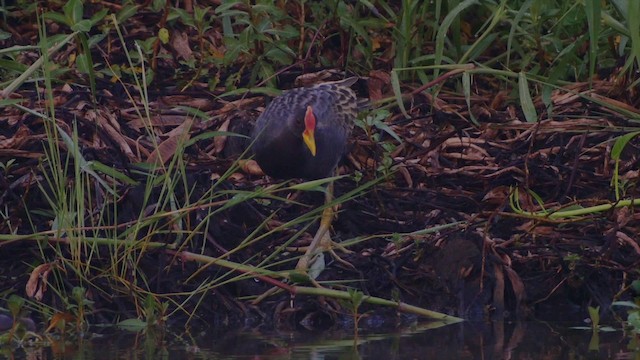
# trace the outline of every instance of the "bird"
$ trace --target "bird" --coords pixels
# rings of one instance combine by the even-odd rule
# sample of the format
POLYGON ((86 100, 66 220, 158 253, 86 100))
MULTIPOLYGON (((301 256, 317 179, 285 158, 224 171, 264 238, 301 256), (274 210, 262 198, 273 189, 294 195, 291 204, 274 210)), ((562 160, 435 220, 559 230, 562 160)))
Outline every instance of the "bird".
MULTIPOLYGON (((288 90, 273 99, 257 119, 251 136, 254 158, 264 173, 274 178, 283 179, 301 178, 307 180, 313 180, 333 176, 338 163, 345 153, 357 114, 357 98, 355 92, 350 88, 359 78, 351 77, 343 80, 288 90)), ((297 270, 307 271, 318 246, 330 250, 333 243, 328 233, 333 217, 334 211, 332 206, 326 206, 323 212, 319 228, 313 240, 296 266, 297 270)), ((333 180, 328 185, 325 194, 325 206, 333 200, 333 180)))
POLYGON ((286 91, 272 100, 257 120, 253 132, 253 150, 256 161, 267 175, 281 179, 299 178, 313 180, 330 176, 345 152, 348 139, 351 133, 357 113, 356 95, 350 87, 358 79, 354 77, 337 82, 325 83, 306 88, 297 88, 286 91))

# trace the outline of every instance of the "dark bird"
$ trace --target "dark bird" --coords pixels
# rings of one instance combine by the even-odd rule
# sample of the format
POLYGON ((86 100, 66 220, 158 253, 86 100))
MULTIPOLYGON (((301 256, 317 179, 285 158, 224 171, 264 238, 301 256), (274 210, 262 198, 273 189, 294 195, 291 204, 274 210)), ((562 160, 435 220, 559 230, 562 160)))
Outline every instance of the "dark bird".
MULTIPOLYGON (((265 173, 273 177, 282 179, 301 178, 310 180, 332 176, 337 165, 345 152, 357 113, 357 99, 353 90, 348 88, 358 80, 353 77, 341 81, 320 84, 307 88, 298 88, 286 91, 281 95, 273 99, 256 122, 252 136, 255 160, 265 173)), ((334 211, 332 206, 327 206, 333 199, 333 182, 330 182, 326 191, 325 206, 319 228, 305 254, 299 261, 296 269, 307 271, 315 255, 315 250, 319 245, 324 250, 329 250, 339 261, 349 264, 335 255, 331 248, 334 244, 328 233, 332 220, 334 211)), ((342 246, 335 244, 339 248, 345 250, 342 246)))
POLYGON ((358 79, 354 77, 339 82, 325 83, 306 88, 292 89, 273 99, 258 119, 253 132, 253 151, 257 162, 265 173, 275 178, 286 179, 292 178, 315 179, 331 176, 334 170, 344 153, 357 113, 356 95, 349 87, 358 79))

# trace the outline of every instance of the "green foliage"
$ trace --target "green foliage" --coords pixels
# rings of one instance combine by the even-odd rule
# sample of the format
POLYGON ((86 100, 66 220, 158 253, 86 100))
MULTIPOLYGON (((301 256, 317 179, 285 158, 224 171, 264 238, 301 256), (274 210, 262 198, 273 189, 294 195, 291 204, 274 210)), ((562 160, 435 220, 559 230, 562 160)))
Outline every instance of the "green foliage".
POLYGON ((329 5, 329 9, 336 9, 330 13, 331 18, 343 29, 348 32, 348 37, 340 40, 345 42, 348 50, 347 57, 347 66, 365 72, 375 67, 374 57, 381 55, 381 48, 378 44, 391 24, 391 22, 378 12, 373 5, 367 2, 359 2, 353 5, 345 1, 335 1, 333 4, 329 5), (369 16, 364 16, 361 14, 369 12, 369 16))
POLYGON ((29 341, 33 343, 42 339, 30 330, 30 326, 33 326, 33 320, 24 317, 26 312, 26 301, 22 297, 12 294, 6 299, 7 307, 9 310, 13 323, 10 330, 0 334, 0 349, 6 348, 4 345, 20 345, 29 341))
MULTIPOLYGON (((213 89, 222 80, 230 91, 244 78, 252 85, 264 80, 273 87, 275 71, 303 60, 327 67, 344 66, 359 73, 367 73, 374 69, 393 70, 399 80, 418 79, 424 83, 437 76, 446 65, 474 63, 493 68, 525 73, 528 79, 532 76, 545 77, 551 84, 561 80, 589 80, 600 69, 616 66, 620 57, 627 59, 622 71, 632 75, 640 57, 640 26, 637 17, 626 15, 640 12, 638 2, 612 1, 603 3, 598 1, 570 2, 555 0, 421 1, 369 1, 287 2, 226 0, 216 7, 195 5, 191 14, 179 7, 167 7, 160 1, 153 2, 145 11, 155 11, 159 17, 168 8, 167 25, 161 29, 149 28, 155 33, 136 40, 142 47, 142 54, 149 62, 152 56, 167 56, 157 52, 157 42, 166 42, 185 27, 195 29, 197 35, 189 44, 199 55, 188 59, 177 59, 181 65, 172 76, 183 79, 185 70, 191 72, 193 80, 206 78, 213 89), (212 34, 221 34, 222 43, 211 42, 212 34), (336 55, 342 57, 342 63, 336 63, 336 55)), ((74 63, 78 70, 88 75, 91 87, 95 91, 95 77, 128 74, 139 70, 112 63, 112 69, 91 59, 91 49, 103 46, 108 33, 114 29, 107 16, 110 9, 92 6, 93 14, 88 14, 87 7, 82 0, 68 0, 59 11, 51 10, 43 14, 45 20, 55 22, 77 33, 76 40, 79 51, 74 63)), ((0 71, 19 73, 25 67, 16 60, 16 52, 8 52, 0 56, 0 71)), ((123 24, 133 17, 139 9, 138 5, 126 4, 115 15, 115 24, 123 24)), ((35 6, 24 3, 22 10, 35 12, 35 6)))
POLYGON ((339 299, 339 301, 343 307, 347 308, 351 313, 353 317, 354 335, 357 339, 359 329, 358 324, 362 316, 359 312, 360 307, 365 300, 365 296, 363 292, 350 288, 347 291, 349 296, 348 300, 339 299))
POLYGON ((519 75, 518 88, 519 89, 520 103, 521 107, 527 121, 528 122, 534 123, 538 121, 538 118, 534 104, 529 91, 529 87, 527 79, 526 74, 520 71, 519 75))
POLYGON ((10 159, 5 162, 0 162, 0 168, 3 172, 5 177, 9 177, 12 167, 14 167, 16 164, 16 159, 10 159))
POLYGON ((630 285, 630 289, 634 292, 635 297, 633 301, 616 301, 612 303, 612 307, 619 307, 626 308, 627 312, 627 327, 635 336, 640 335, 640 292, 640 280, 634 280, 630 285))
POLYGON ((390 111, 383 109, 379 109, 367 115, 361 121, 357 121, 356 125, 365 131, 368 139, 369 140, 376 143, 381 142, 382 133, 385 133, 390 136, 400 144, 402 143, 402 139, 397 134, 384 120, 388 119, 391 115, 390 111), (374 133, 374 129, 380 130, 374 133))
POLYGON ((402 140, 398 134, 384 121, 389 118, 391 114, 386 109, 379 109, 366 115, 360 120, 356 121, 356 125, 364 131, 369 141, 379 145, 382 149, 382 156, 379 167, 377 169, 378 175, 384 178, 389 178, 393 171, 392 167, 394 162, 390 154, 396 149, 397 145, 392 142, 382 141, 385 134, 394 139, 398 144, 402 144, 402 140))
MULTIPOLYGON (((92 94, 96 94, 96 77, 94 69, 94 63, 91 52, 90 39, 88 35, 89 31, 107 15, 108 9, 103 9, 95 13, 88 19, 84 19, 84 4, 82 0, 68 0, 63 7, 63 13, 49 12, 43 14, 44 19, 52 20, 59 23, 67 26, 73 31, 77 33, 76 37, 79 53, 76 58, 76 66, 79 71, 88 75, 92 94)), ((94 38, 91 43, 95 44, 99 41, 94 38)))
POLYGON ((612 306, 622 307, 627 309, 627 325, 628 329, 632 331, 634 334, 639 335, 640 333, 640 308, 637 298, 634 302, 628 301, 617 301, 612 303, 612 306))
POLYGON ((155 327, 161 327, 166 319, 167 312, 169 305, 168 303, 161 303, 154 295, 149 294, 145 297, 143 311, 144 319, 135 318, 131 318, 120 321, 117 325, 120 328, 133 332, 153 332, 155 327))
POLYGON ((622 195, 621 193, 623 186, 622 182, 620 178, 619 169, 621 157, 623 151, 631 140, 640 135, 640 131, 635 131, 626 134, 617 138, 612 148, 611 153, 611 159, 615 161, 615 166, 611 182, 615 190, 616 200, 620 200, 622 195))
POLYGON ((15 295, 11 295, 7 300, 7 306, 11 314, 11 315, 14 319, 18 319, 20 316, 22 312, 25 305, 25 301, 22 297, 15 295))
MULTIPOLYGON (((45 154, 36 170, 42 177, 37 186, 47 201, 40 208, 28 210, 51 225, 43 234, 34 226, 30 239, 46 240, 52 237, 60 240, 59 246, 50 246, 47 241, 38 242, 45 263, 50 255, 58 260, 47 280, 49 293, 63 304, 63 309, 47 309, 56 329, 63 331, 73 327, 81 332, 89 322, 93 303, 87 299, 87 289, 117 297, 126 297, 135 309, 135 316, 121 321, 120 325, 138 330, 142 327, 148 331, 176 312, 186 311, 176 298, 183 296, 190 298, 203 297, 224 284, 257 276, 256 269, 263 271, 282 262, 277 257, 318 219, 324 208, 309 211, 276 227, 267 227, 268 219, 235 248, 229 249, 229 254, 240 251, 272 235, 281 233, 291 237, 281 247, 272 251, 269 256, 251 255, 263 261, 257 267, 238 274, 243 264, 226 262, 226 271, 204 280, 189 294, 156 294, 146 273, 139 265, 151 249, 174 251, 186 249, 193 251, 209 252, 206 241, 199 245, 198 241, 222 212, 256 198, 296 203, 282 196, 281 192, 314 191, 327 179, 289 186, 284 183, 267 189, 243 190, 229 190, 222 186, 239 167, 234 164, 216 180, 206 185, 207 191, 199 198, 180 195, 194 193, 194 183, 187 181, 185 148, 196 144, 197 138, 193 142, 181 137, 167 162, 137 165, 132 173, 124 174, 103 164, 85 159, 82 149, 82 140, 76 122, 69 122, 71 129, 59 126, 52 109, 46 114, 25 108, 28 113, 41 119, 47 137, 43 145, 45 154), (136 184, 137 180, 142 194, 138 218, 125 226, 119 223, 118 202, 122 200, 116 186, 121 183, 136 184), (192 221, 197 210, 198 222, 192 221), (154 241, 162 237, 164 242, 154 241)), ((143 108, 136 109, 151 141, 157 150, 161 146, 151 124, 144 60, 139 62, 125 50, 129 68, 142 68, 142 73, 132 72, 131 77, 139 87, 139 98, 143 108)), ((325 206, 333 206, 364 194, 377 181, 369 181, 325 206)), ((42 67, 47 99, 53 98, 49 58, 44 57, 42 67)), ((216 132, 202 135, 199 139, 229 134, 216 132)), ((197 311, 199 301, 189 311, 197 311)), ((215 264, 223 264, 225 259, 218 259, 215 264)), ((138 59, 142 59, 142 50, 138 50, 138 59)), ((192 116, 204 116, 194 110, 192 116)), ((186 126, 184 134, 190 133, 186 126)))
POLYGON ((600 320, 599 311, 600 307, 599 306, 594 308, 594 307, 589 306, 588 309, 589 314, 591 321, 592 328, 595 333, 600 326, 600 320))
POLYGON ((226 50, 221 60, 221 65, 228 66, 239 64, 253 65, 250 74, 250 83, 255 83, 257 79, 269 79, 275 72, 274 68, 291 64, 296 57, 296 53, 289 45, 289 41, 296 39, 300 36, 299 31, 292 25, 294 21, 287 13, 270 1, 259 1, 252 5, 249 1, 232 1, 225 1, 215 9, 215 13, 222 23, 223 37, 226 50))
POLYGON ((93 301, 87 298, 86 290, 85 288, 76 286, 72 290, 71 294, 71 298, 74 303, 69 305, 69 309, 76 315, 77 321, 78 330, 86 326, 86 318, 88 310, 91 310, 93 306, 93 301))

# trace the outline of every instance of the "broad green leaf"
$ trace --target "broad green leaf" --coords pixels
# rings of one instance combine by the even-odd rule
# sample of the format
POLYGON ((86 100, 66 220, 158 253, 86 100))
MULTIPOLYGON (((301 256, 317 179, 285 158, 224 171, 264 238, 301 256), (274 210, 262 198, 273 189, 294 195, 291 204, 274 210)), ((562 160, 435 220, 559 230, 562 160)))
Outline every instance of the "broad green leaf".
POLYGON ((215 8, 215 13, 220 14, 224 13, 233 7, 237 5, 243 5, 243 1, 231 1, 227 2, 224 2, 215 8))
POLYGON ((94 14, 89 20, 91 23, 91 25, 92 27, 99 22, 102 21, 109 12, 109 10, 107 9, 102 9, 102 10, 94 14))
POLYGON ((78 23, 83 17, 83 4, 82 0, 68 0, 66 4, 63 7, 64 14, 68 21, 68 25, 72 26, 78 23))
POLYGON ((0 68, 5 70, 12 71, 19 73, 26 71, 27 67, 27 66, 23 64, 16 61, 4 59, 0 59, 0 68))
POLYGON ((73 24, 70 24, 68 20, 63 14, 52 12, 48 12, 43 14, 44 19, 52 20, 52 21, 70 26, 73 24))
POLYGON ((91 70, 88 63, 87 58, 85 54, 79 54, 76 59, 76 65, 78 70, 83 73, 88 74, 91 70))
POLYGON ((612 148, 611 153, 611 158, 617 161, 619 160, 622 152, 626 146, 632 139, 640 134, 640 131, 636 131, 624 135, 617 138, 612 148))
POLYGON ((133 5, 129 4, 124 6, 123 7, 118 13, 117 12, 116 19, 118 23, 122 23, 137 13, 139 6, 137 5, 133 5))
POLYGON ((169 41, 170 36, 169 35, 169 31, 165 28, 164 27, 160 29, 158 33, 158 37, 163 44, 167 44, 169 41))
POLYGON ((144 330, 147 326, 146 322, 140 319, 134 318, 130 319, 127 319, 120 322, 115 325, 118 327, 129 331, 136 332, 144 330))

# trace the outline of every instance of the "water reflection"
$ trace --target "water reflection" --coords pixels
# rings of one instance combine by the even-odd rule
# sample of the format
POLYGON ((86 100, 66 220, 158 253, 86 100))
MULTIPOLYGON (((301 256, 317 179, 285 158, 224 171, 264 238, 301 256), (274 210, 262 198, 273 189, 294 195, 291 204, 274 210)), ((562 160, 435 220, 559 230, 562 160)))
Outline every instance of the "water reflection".
POLYGON ((273 332, 269 333, 248 331, 215 333, 209 330, 195 333, 143 335, 119 331, 97 336, 92 340, 55 343, 48 348, 27 347, 12 349, 3 348, 0 355, 17 358, 57 359, 62 358, 87 359, 325 359, 616 359, 639 358, 640 352, 629 344, 631 337, 620 332, 599 333, 599 341, 589 347, 592 336, 592 332, 569 329, 573 324, 552 324, 540 322, 466 322, 437 328, 429 324, 386 334, 363 334, 356 340, 351 333, 342 331, 310 332, 273 332))

